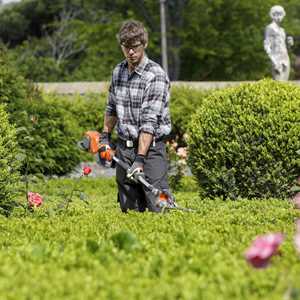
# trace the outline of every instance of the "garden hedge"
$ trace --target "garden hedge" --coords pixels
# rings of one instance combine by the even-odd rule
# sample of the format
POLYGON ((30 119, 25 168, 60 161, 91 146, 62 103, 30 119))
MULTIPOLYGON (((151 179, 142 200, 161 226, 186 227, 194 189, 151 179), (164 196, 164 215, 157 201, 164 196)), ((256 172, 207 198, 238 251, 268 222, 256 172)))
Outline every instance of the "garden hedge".
POLYGON ((7 112, 9 113, 9 122, 15 125, 17 132, 17 140, 20 147, 26 158, 23 162, 21 173, 42 173, 46 175, 51 175, 55 174, 62 175, 72 170, 75 165, 79 162, 80 154, 77 148, 76 144, 78 136, 77 121, 72 115, 70 111, 71 104, 67 101, 55 101, 56 97, 47 97, 37 90, 21 76, 19 75, 6 58, 5 51, 0 49, 0 103, 5 103, 7 112))
POLYGON ((14 127, 9 124, 8 120, 8 116, 3 105, 0 105, 0 167, 0 214, 8 215, 11 210, 13 206, 14 198, 17 193, 17 188, 16 186, 19 179, 19 162, 17 158, 18 153, 18 149, 16 139, 16 133, 14 127))
POLYGON ((264 80, 251 84, 243 84, 239 86, 215 92, 203 100, 202 104, 193 117, 188 127, 189 161, 192 171, 205 195, 212 197, 219 197, 235 199, 239 197, 252 198, 263 198, 274 197, 283 198, 289 196, 290 189, 300 172, 300 162, 296 152, 300 147, 300 89, 296 85, 268 80, 264 80))
POLYGON ((191 116, 195 111, 201 104, 203 99, 209 95, 212 91, 198 89, 194 89, 187 86, 179 86, 175 87, 172 87, 170 93, 170 109, 172 125, 172 136, 177 138, 179 143, 185 142, 183 136, 187 130, 187 126, 190 120, 191 116))

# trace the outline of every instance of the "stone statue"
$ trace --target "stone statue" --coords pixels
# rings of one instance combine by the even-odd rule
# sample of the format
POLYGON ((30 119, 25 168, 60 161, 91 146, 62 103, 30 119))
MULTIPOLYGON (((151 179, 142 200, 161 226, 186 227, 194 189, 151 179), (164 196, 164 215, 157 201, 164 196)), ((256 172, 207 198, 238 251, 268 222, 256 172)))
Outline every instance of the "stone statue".
POLYGON ((293 46, 294 42, 292 36, 286 37, 285 30, 279 26, 286 14, 284 8, 278 5, 276 5, 271 8, 270 13, 270 17, 272 18, 272 22, 266 27, 265 31, 264 48, 270 59, 272 63, 272 73, 273 79, 278 80, 288 80, 290 71, 290 60, 288 54, 287 46, 293 46))

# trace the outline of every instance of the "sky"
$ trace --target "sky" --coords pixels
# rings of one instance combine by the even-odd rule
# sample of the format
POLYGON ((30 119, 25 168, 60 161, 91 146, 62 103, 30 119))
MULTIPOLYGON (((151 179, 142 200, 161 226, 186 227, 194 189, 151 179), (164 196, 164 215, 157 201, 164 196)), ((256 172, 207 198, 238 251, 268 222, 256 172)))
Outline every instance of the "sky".
POLYGON ((12 2, 18 2, 21 0, 2 0, 2 3, 5 4, 12 2))

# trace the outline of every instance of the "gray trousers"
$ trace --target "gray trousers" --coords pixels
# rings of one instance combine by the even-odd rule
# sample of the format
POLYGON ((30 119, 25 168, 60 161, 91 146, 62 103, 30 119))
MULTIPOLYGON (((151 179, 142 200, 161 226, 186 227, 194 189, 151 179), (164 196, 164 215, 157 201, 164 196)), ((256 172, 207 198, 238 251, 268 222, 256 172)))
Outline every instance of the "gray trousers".
MULTIPOLYGON (((147 207, 149 211, 156 212, 160 212, 161 209, 156 206, 156 197, 140 184, 133 183, 126 178, 126 171, 117 165, 116 170, 116 179, 118 187, 118 200, 122 212, 127 212, 128 209, 143 212, 147 207)), ((155 187, 161 190, 164 189, 169 189, 167 177, 168 168, 168 164, 166 152, 166 147, 164 141, 160 141, 155 143, 155 147, 152 143, 145 159, 144 172, 147 181, 155 187)), ((133 162, 137 153, 137 148, 128 148, 122 143, 118 143, 116 153, 117 157, 125 162, 130 166, 133 162)))

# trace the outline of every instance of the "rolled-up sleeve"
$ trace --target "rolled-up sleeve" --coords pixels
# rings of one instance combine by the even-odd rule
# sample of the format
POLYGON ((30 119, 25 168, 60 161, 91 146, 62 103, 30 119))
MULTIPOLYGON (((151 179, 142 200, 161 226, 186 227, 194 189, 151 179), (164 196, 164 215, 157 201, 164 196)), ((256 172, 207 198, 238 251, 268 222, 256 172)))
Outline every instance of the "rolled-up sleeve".
POLYGON ((107 103, 106 110, 106 114, 110 116, 116 116, 116 99, 114 89, 113 79, 112 81, 109 88, 109 93, 107 103))
POLYGON ((140 126, 139 131, 146 132, 155 135, 156 130, 159 124, 158 120, 161 118, 163 108, 168 100, 169 86, 169 82, 164 73, 160 73, 162 74, 157 74, 149 81, 147 85, 144 93, 141 112, 140 121, 140 126))

